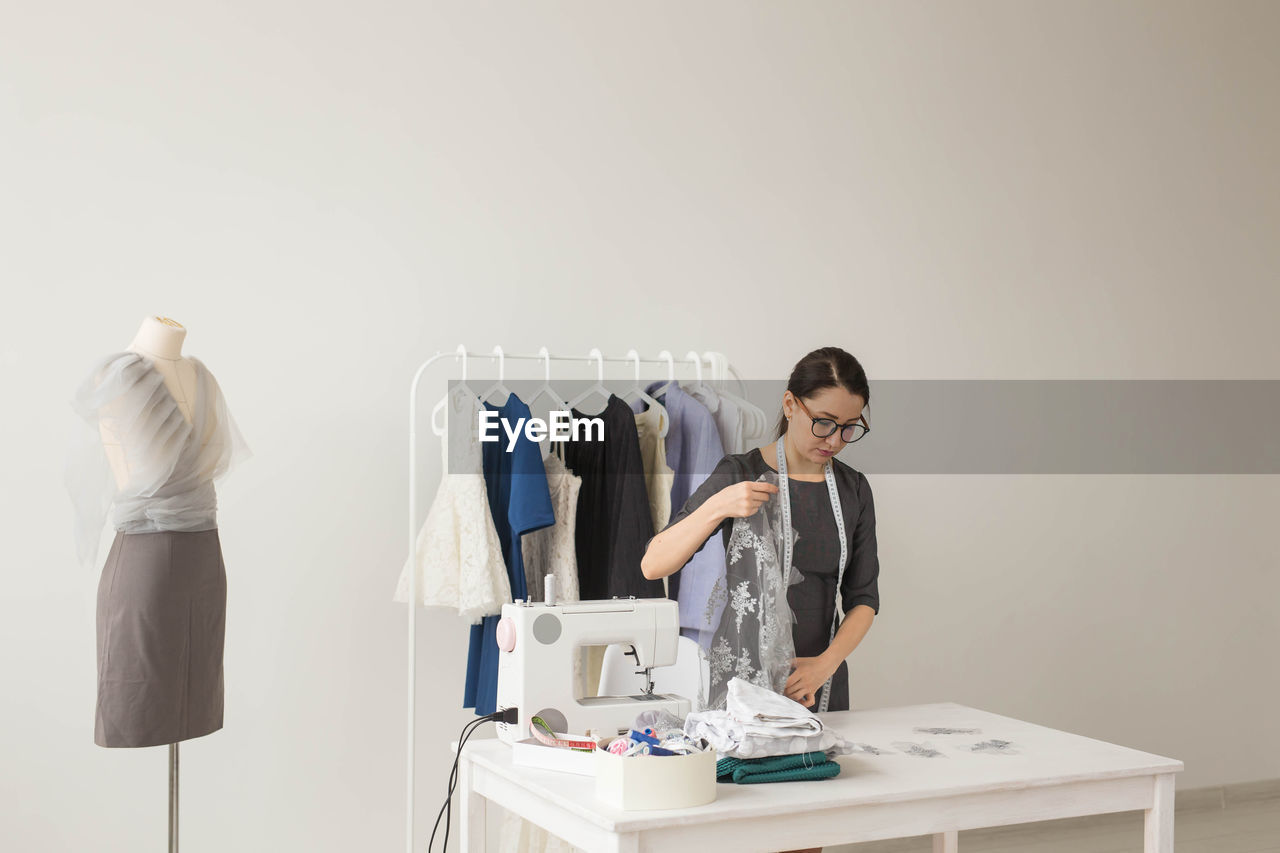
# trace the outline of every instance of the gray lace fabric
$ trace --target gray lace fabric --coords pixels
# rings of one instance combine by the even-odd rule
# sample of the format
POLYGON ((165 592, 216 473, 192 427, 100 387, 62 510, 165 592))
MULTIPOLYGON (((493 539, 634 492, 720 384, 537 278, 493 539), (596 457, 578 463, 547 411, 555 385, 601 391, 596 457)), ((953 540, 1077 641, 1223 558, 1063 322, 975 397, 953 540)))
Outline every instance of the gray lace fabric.
MULTIPOLYGON (((792 628, 795 619, 787 598, 788 588, 802 578, 793 567, 790 577, 783 577, 782 559, 781 514, 776 502, 771 500, 750 517, 733 519, 723 575, 715 580, 704 614, 706 630, 714 629, 710 650, 702 651, 707 664, 697 710, 725 709, 730 679, 736 678, 780 694, 792 670, 794 655, 792 628)), ((757 481, 778 484, 778 475, 771 471, 758 476, 757 481)), ((793 542, 799 538, 793 527, 793 542)))
POLYGON ((81 420, 67 463, 65 482, 75 507, 77 550, 82 565, 91 566, 96 562, 102 528, 108 516, 114 529, 129 533, 165 531, 202 531, 216 528, 216 497, 213 482, 251 454, 229 412, 217 381, 203 363, 191 356, 197 378, 191 423, 186 420, 159 373, 145 355, 130 351, 112 354, 98 361, 77 391, 72 405, 81 420), (118 437, 130 477, 123 487, 117 485, 102 445, 101 424, 118 437))

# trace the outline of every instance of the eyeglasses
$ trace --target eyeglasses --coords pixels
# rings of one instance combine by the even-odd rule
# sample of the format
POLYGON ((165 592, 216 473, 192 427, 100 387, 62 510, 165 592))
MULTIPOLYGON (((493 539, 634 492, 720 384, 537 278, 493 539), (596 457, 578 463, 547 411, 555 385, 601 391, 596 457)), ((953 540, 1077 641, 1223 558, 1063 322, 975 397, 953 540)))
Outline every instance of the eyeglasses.
POLYGON ((811 432, 815 437, 824 438, 831 436, 839 429, 841 439, 846 443, 853 443, 864 437, 870 428, 865 416, 861 414, 856 422, 841 425, 829 418, 815 418, 799 398, 795 396, 796 403, 811 421, 811 432))

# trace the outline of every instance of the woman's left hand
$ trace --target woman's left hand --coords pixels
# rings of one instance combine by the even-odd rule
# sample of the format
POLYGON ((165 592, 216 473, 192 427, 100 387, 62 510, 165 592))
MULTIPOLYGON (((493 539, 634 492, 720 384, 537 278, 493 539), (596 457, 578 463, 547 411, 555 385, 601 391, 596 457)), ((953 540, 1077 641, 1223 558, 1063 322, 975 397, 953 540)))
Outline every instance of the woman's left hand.
POLYGON ((838 664, 832 665, 825 657, 798 657, 793 660, 794 670, 789 677, 784 688, 784 695, 808 708, 815 704, 817 693, 838 668, 838 664))

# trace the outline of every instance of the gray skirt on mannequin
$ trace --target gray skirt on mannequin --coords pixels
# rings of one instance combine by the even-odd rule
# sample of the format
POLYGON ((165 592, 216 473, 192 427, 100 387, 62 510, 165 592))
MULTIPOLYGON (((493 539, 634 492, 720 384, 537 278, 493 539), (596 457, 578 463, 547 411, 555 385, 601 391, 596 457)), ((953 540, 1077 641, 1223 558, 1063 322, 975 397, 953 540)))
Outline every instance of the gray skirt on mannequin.
POLYGON ((117 533, 100 578, 97 604, 98 689, 94 743, 104 747, 141 747, 168 744, 205 735, 222 728, 224 700, 223 663, 226 598, 226 578, 217 529, 194 532, 171 531, 144 533, 117 533))

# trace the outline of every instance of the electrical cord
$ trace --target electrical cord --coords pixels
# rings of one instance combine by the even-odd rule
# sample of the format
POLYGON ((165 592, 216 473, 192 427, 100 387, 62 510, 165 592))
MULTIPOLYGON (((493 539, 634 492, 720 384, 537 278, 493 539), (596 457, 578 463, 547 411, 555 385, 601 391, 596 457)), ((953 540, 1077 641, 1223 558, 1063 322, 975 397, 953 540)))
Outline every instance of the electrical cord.
POLYGON ((432 849, 439 826, 441 817, 445 817, 445 829, 443 850, 447 851, 447 847, 451 813, 451 801, 456 785, 458 773, 458 762, 465 744, 471 733, 475 731, 482 723, 489 721, 489 717, 481 717, 464 725, 460 738, 448 782, 446 799, 438 813, 427 849, 429 853, 432 849))
POLYGON ((447 787, 447 797, 437 816, 427 850, 431 851, 435 836, 438 830, 441 816, 443 815, 445 820, 445 829, 442 849, 446 852, 451 821, 451 801, 456 786, 458 774, 458 764, 462 750, 471 734, 484 722, 488 721, 487 718, 480 718, 465 725, 459 740, 447 787))
POLYGON ((442 851, 447 851, 451 817, 451 802, 458 778, 459 761, 464 747, 470 736, 485 722, 502 722, 515 725, 518 721, 518 711, 514 707, 497 711, 468 722, 463 727, 448 782, 446 799, 437 816, 427 848, 428 853, 431 851, 442 816, 445 821, 445 828, 442 851))

